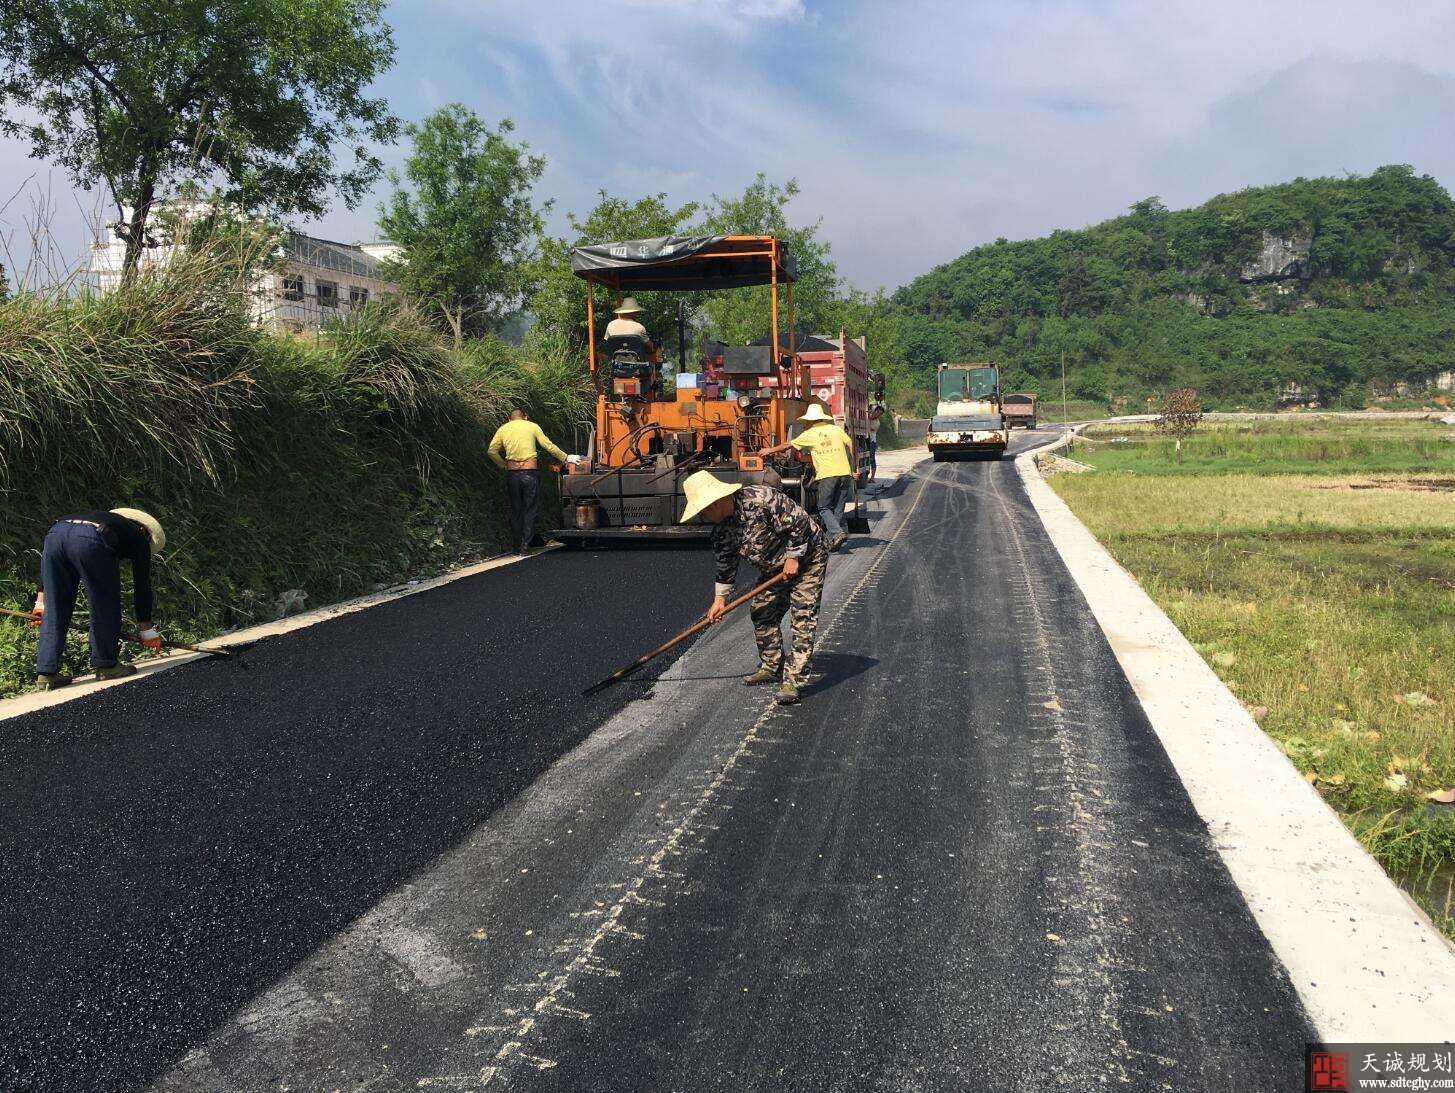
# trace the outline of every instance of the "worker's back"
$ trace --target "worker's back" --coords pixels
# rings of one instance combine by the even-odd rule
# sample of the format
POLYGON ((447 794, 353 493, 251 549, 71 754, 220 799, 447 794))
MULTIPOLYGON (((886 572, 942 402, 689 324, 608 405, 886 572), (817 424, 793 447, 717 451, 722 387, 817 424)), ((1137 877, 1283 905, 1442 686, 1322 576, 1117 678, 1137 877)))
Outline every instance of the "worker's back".
POLYGON ((535 455, 537 451, 538 426, 527 418, 509 420, 500 426, 495 437, 506 447, 507 451, 525 449, 528 455, 535 455))
POLYGON ((649 338, 648 331, 642 323, 634 320, 622 318, 614 318, 607 324, 605 332, 606 337, 633 336, 644 338, 649 338))

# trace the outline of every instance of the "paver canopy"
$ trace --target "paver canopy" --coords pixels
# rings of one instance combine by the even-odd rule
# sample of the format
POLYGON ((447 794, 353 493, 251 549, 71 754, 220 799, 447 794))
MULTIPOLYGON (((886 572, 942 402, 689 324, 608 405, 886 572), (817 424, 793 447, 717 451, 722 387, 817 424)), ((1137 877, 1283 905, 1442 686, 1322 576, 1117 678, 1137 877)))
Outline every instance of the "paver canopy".
POLYGON ((724 289, 769 284, 773 278, 773 258, 777 256, 778 280, 791 282, 796 279, 796 262, 785 243, 768 236, 673 236, 614 242, 577 247, 570 254, 574 274, 589 281, 634 290, 724 289))

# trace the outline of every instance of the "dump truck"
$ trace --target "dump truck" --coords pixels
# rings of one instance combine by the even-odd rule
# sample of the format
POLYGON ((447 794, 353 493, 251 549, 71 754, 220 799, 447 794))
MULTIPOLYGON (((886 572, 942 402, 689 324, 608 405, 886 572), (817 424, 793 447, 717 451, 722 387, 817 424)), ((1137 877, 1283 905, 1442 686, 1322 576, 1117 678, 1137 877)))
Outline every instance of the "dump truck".
MULTIPOLYGON (((870 418, 871 396, 878 377, 869 371, 864 337, 850 339, 842 329, 837 338, 824 335, 803 335, 796 340, 796 356, 801 365, 808 369, 811 395, 827 409, 834 419, 854 440, 860 470, 867 473, 869 462, 869 440, 876 425, 870 418)), ((776 381, 764 380, 765 386, 773 386, 776 381)))
POLYGON ((1009 443, 1009 430, 1002 412, 998 367, 990 363, 942 363, 937 370, 937 405, 927 433, 927 445, 935 461, 968 457, 1000 459, 1009 443))
POLYGON ((1038 396, 1033 393, 1012 393, 1004 395, 1002 402, 1002 413, 1009 429, 1017 426, 1033 430, 1037 428, 1037 416, 1038 396))
MULTIPOLYGON (((702 539, 711 535, 711 524, 679 524, 686 503, 681 486, 684 477, 703 468, 728 481, 781 487, 803 500, 809 485, 801 464, 789 454, 766 457, 760 453, 796 435, 799 420, 813 399, 812 366, 799 356, 793 322, 793 290, 797 265, 786 243, 771 235, 671 236, 577 247, 571 254, 572 271, 586 282, 587 365, 598 390, 594 418, 584 456, 572 460, 561 478, 562 520, 555 536, 569 546, 608 541, 631 542, 702 539), (631 336, 608 338, 598 345, 598 292, 620 301, 624 294, 648 291, 700 292, 759 287, 769 293, 769 328, 759 344, 729 345, 704 339, 694 371, 687 367, 684 346, 676 379, 667 380, 660 349, 646 339, 631 336)), ((685 341, 685 322, 679 325, 679 341, 685 341)))
MULTIPOLYGON (((884 379, 868 369, 865 337, 850 339, 842 329, 837 338, 825 335, 801 335, 795 340, 797 361, 808 371, 811 397, 826 408, 836 422, 853 439, 857 469, 862 477, 854 484, 844 514, 844 527, 852 533, 868 532, 867 506, 860 492, 860 484, 868 482, 872 463, 870 437, 878 422, 871 416, 871 398, 879 397, 884 379)), ((786 471, 782 486, 812 512, 817 506, 811 459, 805 452, 798 456, 798 472, 786 471)), ((792 437, 802 430, 796 425, 789 431, 792 437)))

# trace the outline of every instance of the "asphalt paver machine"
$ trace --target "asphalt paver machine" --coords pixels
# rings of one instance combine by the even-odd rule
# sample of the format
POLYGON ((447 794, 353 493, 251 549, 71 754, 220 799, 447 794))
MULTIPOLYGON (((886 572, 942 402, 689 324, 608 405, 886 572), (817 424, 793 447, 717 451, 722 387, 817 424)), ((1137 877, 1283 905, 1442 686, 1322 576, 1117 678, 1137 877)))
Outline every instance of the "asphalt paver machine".
POLYGON ((595 420, 585 457, 571 463, 561 478, 562 522, 556 536, 568 545, 606 541, 690 540, 709 536, 711 525, 678 523, 685 506, 682 480, 703 468, 729 481, 797 488, 798 464, 792 459, 766 459, 760 452, 787 439, 811 399, 811 375, 796 353, 792 308, 796 264, 785 243, 774 236, 670 236, 580 247, 571 252, 572 271, 586 281, 589 366, 597 389, 595 420), (704 341, 696 371, 667 376, 660 349, 645 339, 630 336, 598 339, 598 318, 626 295, 648 291, 697 292, 760 287, 770 294, 770 332, 765 344, 736 346, 704 341))

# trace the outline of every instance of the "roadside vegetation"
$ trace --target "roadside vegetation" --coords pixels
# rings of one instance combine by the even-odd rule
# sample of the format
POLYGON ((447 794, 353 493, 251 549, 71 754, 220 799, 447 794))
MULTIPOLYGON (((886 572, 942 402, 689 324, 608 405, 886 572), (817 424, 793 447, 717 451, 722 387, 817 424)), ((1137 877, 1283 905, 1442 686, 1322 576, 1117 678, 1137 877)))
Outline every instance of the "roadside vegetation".
POLYGON ((1449 935, 1455 933, 1455 739, 1455 625, 1455 428, 1428 421, 1346 421, 1309 419, 1204 424, 1184 442, 1182 464, 1174 462, 1172 441, 1145 427, 1098 426, 1071 453, 1096 471, 1052 476, 1058 493, 1144 586, 1379 861, 1425 905, 1449 935))
MULTIPOLYGON (((1064 405, 1058 394, 1043 395, 1038 403, 1037 412, 1038 423, 1053 423, 1083 421, 1105 417, 1106 407, 1098 403, 1082 399, 1068 399, 1064 405)), ((1007 394, 1019 389, 1003 384, 1003 389, 1007 394)))
MULTIPOLYGON (((487 336, 456 349, 434 322, 407 304, 373 306, 308 339, 268 334, 252 327, 234 262, 194 251, 159 273, 143 273, 118 292, 104 297, 24 294, 0 303, 0 605, 27 610, 34 595, 40 542, 51 521, 69 511, 129 503, 156 513, 169 531, 169 550, 155 572, 161 620, 170 637, 185 641, 361 594, 497 551, 506 541, 499 474, 485 457, 486 442, 513 404, 521 404, 567 444, 589 401, 576 361, 544 335, 517 349, 487 336)), ((26 689, 32 681, 34 638, 27 624, 0 623, 0 696, 26 689)), ((85 668, 85 641, 70 642, 71 669, 85 668)))

